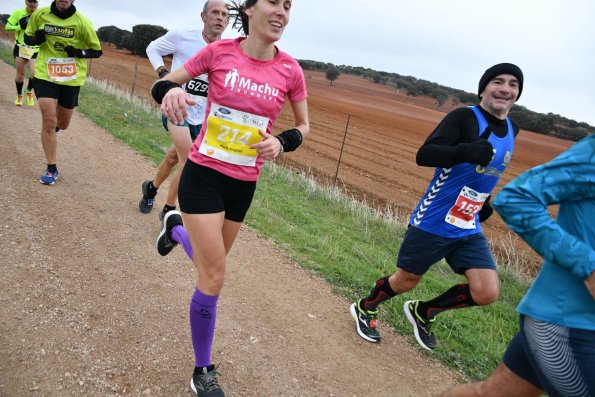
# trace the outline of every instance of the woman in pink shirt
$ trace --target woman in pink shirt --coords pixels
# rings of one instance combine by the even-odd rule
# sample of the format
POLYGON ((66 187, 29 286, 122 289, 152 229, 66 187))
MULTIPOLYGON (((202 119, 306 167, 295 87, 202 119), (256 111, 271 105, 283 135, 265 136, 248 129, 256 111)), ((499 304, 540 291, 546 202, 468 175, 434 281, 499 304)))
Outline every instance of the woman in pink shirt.
POLYGON ((207 46, 190 58, 184 65, 153 85, 152 94, 166 117, 174 123, 183 123, 186 116, 186 104, 192 105, 192 101, 179 86, 206 72, 209 76, 209 88, 206 114, 200 136, 194 143, 180 180, 179 191, 180 212, 170 210, 165 217, 157 242, 160 255, 166 255, 180 242, 197 268, 197 281, 190 308, 190 319, 195 359, 195 368, 190 387, 199 396, 220 396, 224 394, 218 383, 215 367, 211 362, 211 350, 215 327, 217 301, 223 286, 227 255, 233 244, 252 199, 264 160, 273 159, 282 153, 297 149, 309 132, 306 86, 302 69, 294 58, 278 49, 275 44, 281 37, 289 21, 292 0, 248 0, 230 7, 230 14, 235 18, 234 27, 240 27, 246 37, 218 41, 207 46), (295 127, 273 137, 272 130, 286 97, 290 100, 295 120, 295 127))

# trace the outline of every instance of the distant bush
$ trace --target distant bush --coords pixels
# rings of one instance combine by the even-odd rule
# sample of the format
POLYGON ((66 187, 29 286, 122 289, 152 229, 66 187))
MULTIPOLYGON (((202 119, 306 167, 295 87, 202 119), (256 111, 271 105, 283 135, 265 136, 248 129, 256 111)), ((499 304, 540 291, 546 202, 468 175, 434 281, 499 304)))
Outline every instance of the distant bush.
POLYGON ((132 32, 125 30, 119 29, 117 26, 110 26, 102 27, 97 30, 97 34, 100 41, 112 44, 121 49, 124 48, 132 51, 132 43, 128 41, 130 36, 132 35, 132 32))
POLYGON ((327 70, 325 75, 327 80, 329 80, 332 87, 334 81, 339 77, 341 73, 339 69, 338 68, 333 66, 327 70))
POLYGON ((110 26, 102 27, 97 30, 97 34, 100 41, 110 43, 115 45, 119 48, 127 49, 133 54, 146 57, 146 48, 150 42, 167 33, 167 29, 157 25, 142 24, 133 26, 132 32, 120 29, 115 26, 110 26))

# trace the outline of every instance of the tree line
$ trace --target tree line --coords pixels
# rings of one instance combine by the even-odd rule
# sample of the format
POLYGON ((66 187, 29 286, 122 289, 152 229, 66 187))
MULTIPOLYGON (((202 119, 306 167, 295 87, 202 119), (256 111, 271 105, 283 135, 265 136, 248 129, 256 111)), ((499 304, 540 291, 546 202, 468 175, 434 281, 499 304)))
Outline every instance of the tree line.
MULTIPOLYGON (((343 65, 338 65, 310 60, 297 60, 304 70, 322 71, 331 84, 342 74, 346 74, 358 76, 378 84, 386 85, 405 92, 409 97, 426 96, 436 99, 437 109, 448 102, 454 107, 464 106, 477 103, 477 97, 475 93, 469 93, 462 90, 449 87, 425 80, 390 72, 379 71, 368 68, 343 65)), ((532 111, 521 105, 513 105, 510 115, 519 125, 523 129, 574 141, 595 133, 595 127, 583 122, 578 122, 553 113, 544 114, 532 111)), ((102 42, 109 43, 120 49, 125 49, 138 56, 146 57, 146 48, 149 43, 167 32, 166 28, 160 26, 147 24, 134 25, 131 32, 114 26, 108 26, 100 27, 97 31, 97 35, 102 42)), ((5 24, 9 14, 0 14, 0 23, 5 24)))
MULTIPOLYGON (((406 76, 388 72, 374 70, 369 68, 338 65, 310 60, 298 60, 303 69, 325 72, 328 79, 332 82, 341 73, 358 76, 378 84, 393 87, 397 90, 404 90, 408 96, 427 96, 435 99, 438 108, 451 100, 452 108, 477 104, 477 97, 476 93, 470 93, 411 76, 406 76), (329 73, 332 73, 333 79, 329 78, 329 73)), ((532 111, 523 106, 514 104, 509 116, 516 121, 522 129, 553 136, 569 140, 576 141, 588 135, 595 133, 595 127, 583 122, 578 122, 550 112, 545 114, 532 111)))

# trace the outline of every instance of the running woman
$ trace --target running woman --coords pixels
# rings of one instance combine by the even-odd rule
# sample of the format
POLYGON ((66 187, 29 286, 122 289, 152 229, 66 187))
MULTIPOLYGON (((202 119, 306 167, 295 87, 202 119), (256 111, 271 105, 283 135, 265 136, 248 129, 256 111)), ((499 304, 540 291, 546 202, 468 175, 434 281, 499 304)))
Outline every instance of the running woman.
MULTIPOLYGON (((142 197, 139 203, 139 210, 143 213, 148 213, 152 210, 158 189, 168 176, 175 165, 179 166, 170 183, 165 204, 158 217, 162 220, 166 212, 176 209, 177 194, 179 179, 193 142, 199 134, 205 114, 206 104, 206 99, 208 92, 208 79, 206 75, 202 75, 182 86, 186 91, 197 103, 192 106, 187 105, 188 116, 183 125, 177 125, 170 122, 162 115, 162 122, 164 127, 170 134, 172 138, 172 144, 167 151, 166 155, 158 167, 154 179, 142 182, 142 197)), ((170 72, 164 66, 163 56, 173 54, 172 69, 177 69, 193 55, 208 44, 219 40, 229 21, 227 5, 223 0, 207 0, 200 15, 204 25, 202 31, 197 29, 181 30, 172 30, 149 44, 146 50, 147 55, 153 67, 161 78, 170 72)))
POLYGON ((34 106, 35 102, 33 98, 33 88, 35 73, 35 61, 39 48, 38 46, 29 46, 24 43, 24 34, 30 18, 33 13, 38 7, 38 0, 25 0, 25 7, 14 11, 9 17, 5 26, 6 32, 14 32, 15 42, 13 53, 16 65, 16 76, 15 81, 17 94, 14 103, 17 106, 22 106, 23 102, 23 90, 26 66, 29 65, 30 75, 27 87, 25 90, 25 101, 28 106, 34 106))
POLYGON ((378 280, 369 295, 353 303, 350 308, 359 335, 369 342, 380 342, 380 336, 376 326, 379 304, 414 288, 433 264, 445 259, 454 272, 465 276, 468 283, 454 285, 442 294, 428 301, 408 300, 403 307, 406 317, 412 325, 417 342, 425 349, 432 351, 436 345, 436 338, 431 329, 435 316, 443 311, 493 303, 499 295, 499 281, 493 256, 480 226, 493 212, 489 199, 492 191, 511 160, 515 138, 519 130, 518 126, 508 118, 508 113, 521 94, 523 85, 523 72, 514 64, 504 63, 488 68, 479 81, 478 92, 480 105, 456 110, 448 113, 417 152, 417 165, 437 168, 426 192, 413 212, 397 258, 397 272, 378 280))
POLYGON ((74 109, 77 105, 80 88, 86 80, 87 66, 87 58, 99 58, 102 54, 100 43, 90 20, 78 12, 73 4, 74 0, 54 0, 49 7, 39 8, 30 18, 25 33, 25 45, 39 45, 38 57, 35 66, 35 92, 38 100, 42 118, 41 140, 47 163, 46 171, 38 180, 45 185, 54 185, 59 175, 57 165, 57 134, 59 130, 68 129, 74 109))
POLYGON ((171 211, 166 214, 157 243, 159 253, 166 256, 177 243, 182 243, 197 270, 197 280, 190 306, 190 323, 195 356, 195 369, 191 381, 191 389, 199 396, 223 396, 224 392, 218 384, 217 373, 211 359, 218 299, 223 287, 227 254, 232 246, 251 203, 264 161, 275 158, 281 153, 296 150, 309 132, 306 85, 303 72, 296 60, 276 47, 290 18, 291 0, 248 0, 230 7, 235 27, 239 25, 246 37, 215 42, 204 48, 178 69, 155 83, 152 93, 168 120, 180 125, 188 117, 186 105, 195 103, 179 85, 207 72, 209 79, 206 115, 199 138, 195 141, 180 179, 179 192, 180 211, 171 211), (273 137, 272 129, 287 97, 291 103, 296 126, 273 137))
POLYGON ((549 397, 595 397, 595 225, 592 221, 595 210, 595 134, 583 139, 552 161, 527 171, 504 187, 494 200, 494 207, 505 222, 544 258, 542 268, 517 308, 520 314, 520 330, 511 341, 499 366, 486 380, 475 384, 459 385, 442 394, 441 397, 536 397, 545 392, 549 397), (559 205, 557 221, 550 216, 546 208, 551 205, 559 205))

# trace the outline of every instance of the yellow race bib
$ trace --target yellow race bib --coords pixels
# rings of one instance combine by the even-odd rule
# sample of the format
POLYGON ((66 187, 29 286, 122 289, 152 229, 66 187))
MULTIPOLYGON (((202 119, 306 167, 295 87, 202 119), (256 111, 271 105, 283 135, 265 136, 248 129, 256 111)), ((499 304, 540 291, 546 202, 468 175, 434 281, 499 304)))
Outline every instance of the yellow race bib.
POLYGON ((22 58, 28 59, 32 59, 36 51, 36 49, 23 44, 19 44, 18 47, 19 47, 18 52, 18 56, 22 58))
POLYGON ((268 125, 269 119, 266 117, 255 115, 225 107, 212 103, 210 112, 207 121, 207 129, 203 140, 199 148, 200 153, 227 163, 245 166, 255 166, 256 162, 257 154, 256 150, 250 148, 251 144, 256 144, 262 140, 258 130, 266 130, 268 125))

